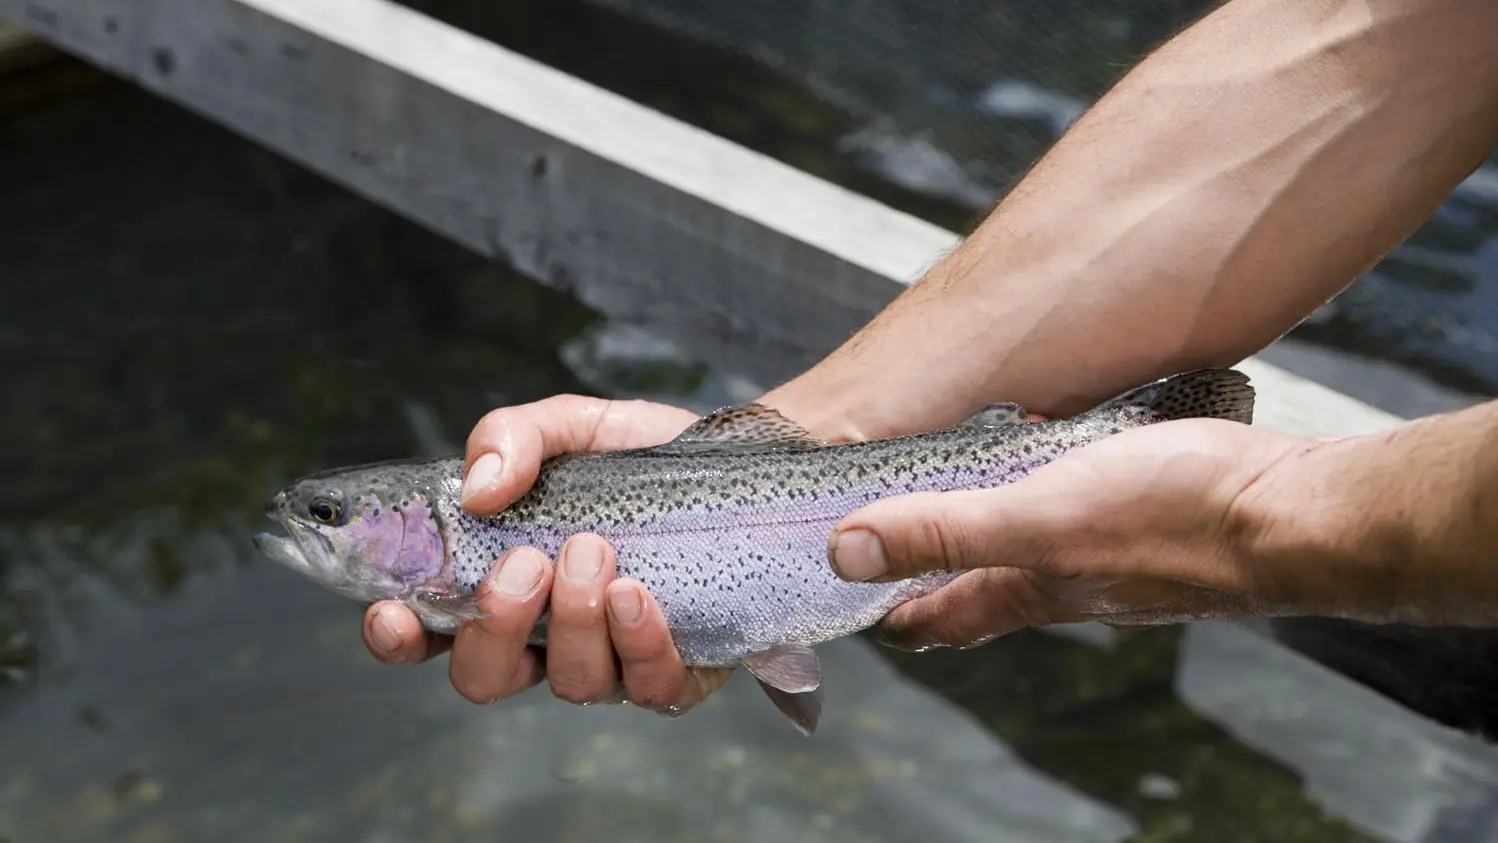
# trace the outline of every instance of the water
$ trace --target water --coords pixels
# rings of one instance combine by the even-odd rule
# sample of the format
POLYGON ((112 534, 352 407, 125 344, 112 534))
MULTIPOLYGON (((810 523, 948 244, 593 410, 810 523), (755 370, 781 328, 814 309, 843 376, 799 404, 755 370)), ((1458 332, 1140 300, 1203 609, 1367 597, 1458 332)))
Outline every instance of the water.
MULTIPOLYGON (((810 742, 793 733, 742 676, 692 715, 671 721, 628 708, 567 706, 540 690, 487 708, 471 707, 449 688, 444 660, 406 671, 376 665, 358 641, 359 608, 253 556, 248 540, 265 494, 293 475, 325 465, 451 449, 485 409, 563 391, 657 395, 701 407, 743 397, 738 385, 343 192, 208 124, 94 73, 58 69, 76 98, 53 108, 8 114, 0 129, 0 388, 0 735, 0 841, 197 841, 201 840, 880 841, 1388 841, 1498 839, 1491 796, 1498 763, 1491 748, 1445 730, 1242 628, 1216 625, 1112 635, 1091 627, 1017 635, 975 651, 903 656, 854 638, 825 648, 828 700, 823 729, 810 742)), ((794 132, 740 115, 743 101, 726 100, 718 112, 817 160, 837 126, 796 147, 794 132)), ((776 87, 748 82, 741 95, 801 107, 776 87)), ((555 5, 573 37, 589 33, 585 9, 555 5)), ((900 196, 849 164, 846 178, 900 196)))

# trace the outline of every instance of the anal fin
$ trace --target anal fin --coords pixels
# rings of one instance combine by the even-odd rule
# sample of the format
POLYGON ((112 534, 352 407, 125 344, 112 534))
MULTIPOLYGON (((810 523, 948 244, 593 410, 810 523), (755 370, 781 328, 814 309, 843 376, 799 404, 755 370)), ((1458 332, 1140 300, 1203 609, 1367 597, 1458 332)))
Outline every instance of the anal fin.
POLYGON ((819 658, 810 647, 785 646, 754 654, 741 660, 744 668, 753 675, 772 702, 804 735, 810 736, 817 728, 822 706, 822 672, 819 658))
POLYGON ((810 691, 820 686, 822 678, 820 659, 810 647, 784 646, 754 654, 742 659, 743 666, 760 681, 773 687, 792 694, 810 691))
POLYGON ((820 687, 812 691, 794 694, 783 691, 756 678, 763 691, 781 713, 805 736, 812 736, 817 728, 822 707, 823 692, 820 687))

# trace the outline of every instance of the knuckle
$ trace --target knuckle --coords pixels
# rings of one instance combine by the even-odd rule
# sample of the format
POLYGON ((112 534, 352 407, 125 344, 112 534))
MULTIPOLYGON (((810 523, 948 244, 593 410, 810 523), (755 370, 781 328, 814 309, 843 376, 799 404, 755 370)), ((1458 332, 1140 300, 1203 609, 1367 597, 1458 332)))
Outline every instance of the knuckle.
POLYGON ((464 675, 453 675, 450 682, 460 697, 476 705, 487 705, 497 700, 501 695, 498 690, 481 681, 476 681, 464 675))
POLYGON ((509 426, 515 411, 514 407, 504 407, 491 410, 484 414, 471 430, 467 440, 469 451, 482 449, 486 446, 496 446, 509 426))
POLYGON ((967 567, 964 557, 967 544, 965 537, 965 529, 959 522, 939 513, 933 513, 920 518, 915 525, 913 540, 913 561, 928 569, 953 569, 967 567))
POLYGON ((394 651, 383 653, 370 648, 376 659, 387 665, 403 667, 416 665, 428 660, 429 656, 423 647, 403 644, 394 651))
POLYGON ((544 398, 523 406, 540 420, 564 423, 576 423, 581 422, 592 424, 596 422, 595 416, 601 416, 613 402, 609 399, 572 393, 563 393, 544 398))
POLYGON ((549 637, 571 640, 577 639, 606 641, 608 637, 608 624, 605 610, 601 601, 589 599, 588 595, 578 595, 572 590, 565 591, 559 584, 550 601, 549 637))
MULTIPOLYGON (((699 701, 705 699, 722 688, 731 677, 733 672, 733 668, 698 668, 686 670, 695 688, 696 696, 699 701)), ((682 697, 678 695, 677 706, 681 705, 682 697)))
POLYGON ((551 692, 553 696, 563 701, 579 705, 597 702, 609 695, 611 689, 608 685, 585 679, 578 679, 570 676, 552 674, 548 679, 551 692))
POLYGON ((555 578, 549 599, 549 617, 548 624, 553 630, 552 635, 558 635, 557 629, 563 630, 560 636, 570 638, 573 632, 584 632, 593 637, 606 638, 608 626, 605 604, 602 599, 603 589, 601 585, 583 585, 574 583, 565 576, 555 578))
POLYGON ((653 665, 665 661, 672 655, 674 648, 669 632, 651 625, 643 625, 642 627, 627 631, 614 633, 614 642, 621 661, 638 669, 649 670, 653 665))
POLYGON ((575 410, 581 405, 589 404, 598 401, 598 399, 573 393, 559 393, 522 406, 531 407, 541 410, 575 410))
POLYGON ((664 679, 650 683, 630 693, 630 701, 637 706, 654 709, 676 708, 681 697, 685 676, 673 678, 669 680, 664 679))
POLYGON ((1028 570, 1020 570, 1017 576, 1008 578, 1010 587, 998 590, 997 595, 1003 602, 1003 609, 1019 620, 1025 626, 1035 628, 1047 627, 1060 621, 1054 596, 1043 581, 1044 575, 1028 570))

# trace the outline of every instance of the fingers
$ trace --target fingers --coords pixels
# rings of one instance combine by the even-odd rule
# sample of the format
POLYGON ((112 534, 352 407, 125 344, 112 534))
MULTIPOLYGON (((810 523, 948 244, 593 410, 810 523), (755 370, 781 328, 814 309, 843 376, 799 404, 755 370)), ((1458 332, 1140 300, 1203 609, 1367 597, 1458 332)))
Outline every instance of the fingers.
POLYGON ((466 459, 467 469, 461 494, 463 506, 475 514, 491 514, 504 508, 530 488, 543 461, 563 453, 643 446, 667 441, 696 418, 690 412, 665 405, 639 401, 616 402, 605 399, 573 395, 561 395, 528 404, 494 410, 480 420, 468 437, 466 459))
POLYGON ((537 683, 543 674, 536 653, 525 643, 546 605, 553 578, 552 560, 534 548, 518 548, 502 557, 481 587, 479 606, 489 617, 463 624, 456 635, 450 658, 450 681, 461 696, 475 703, 489 703, 515 693, 537 683))
POLYGON ((693 707, 725 683, 731 671, 724 669, 687 670, 674 644, 664 616, 656 602, 641 583, 630 579, 618 579, 608 585, 607 592, 608 620, 610 634, 620 662, 627 698, 636 705, 678 714, 693 707))
POLYGON ((580 534, 570 537, 560 552, 551 595, 547 631, 547 677, 553 693, 561 699, 576 703, 598 702, 615 694, 619 680, 605 607, 606 587, 614 578, 615 558, 611 545, 596 535, 580 534))
POLYGON ((961 648, 976 646, 1026 627, 1037 627, 1082 619, 1035 586, 1034 575, 1014 568, 991 568, 968 572, 932 594, 903 604, 890 612, 877 627, 876 633, 882 643, 903 650, 918 651, 939 646, 961 648))
POLYGON ((375 658, 389 665, 415 665, 451 649, 452 637, 424 630, 416 616, 410 609, 394 601, 387 600, 374 603, 365 613, 363 624, 363 639, 367 648, 375 658))
POLYGON ((365 640, 372 653, 388 663, 413 663, 440 653, 451 643, 450 680, 460 695, 475 703, 491 703, 537 684, 545 675, 557 697, 580 704, 615 698, 622 677, 625 698, 637 705, 675 714, 687 711, 722 686, 732 672, 727 669, 688 670, 677 650, 660 607, 639 581, 614 578, 616 559, 611 546, 599 536, 580 533, 565 543, 555 568, 540 550, 519 548, 502 558, 481 588, 480 607, 489 617, 462 625, 455 640, 424 633, 411 610, 394 603, 374 607, 366 614, 365 640), (549 606, 545 663, 526 642, 541 614, 549 606))
POLYGON ((968 572, 933 594, 905 603, 889 613, 875 630, 882 644, 903 650, 918 651, 940 646, 958 648, 975 647, 1023 628, 1092 621, 1118 626, 1154 626, 1251 615, 1258 609, 1247 595, 1157 578, 1119 581, 1108 585, 1094 585, 1011 568, 993 568, 968 572))
MULTIPOLYGON (((1008 487, 987 490, 913 494, 878 501, 843 518, 829 539, 829 561, 840 577, 853 581, 886 581, 934 571, 1020 565, 1027 567, 1042 564, 1056 538, 1066 536, 1073 525, 1072 507, 1053 505, 1058 497, 1036 486, 1008 487)), ((1034 483, 1036 477, 1021 483, 1034 483)))

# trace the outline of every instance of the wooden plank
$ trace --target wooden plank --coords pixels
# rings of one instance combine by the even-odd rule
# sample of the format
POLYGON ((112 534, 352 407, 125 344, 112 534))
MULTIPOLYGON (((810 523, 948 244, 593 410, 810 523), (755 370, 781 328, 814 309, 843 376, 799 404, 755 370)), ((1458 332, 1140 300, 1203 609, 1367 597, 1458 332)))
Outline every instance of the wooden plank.
MULTIPOLYGON (((555 287, 563 288, 615 320, 646 327, 713 365, 763 384, 778 382, 817 360, 868 319, 958 241, 955 235, 384 0, 195 0, 190 11, 172 0, 0 0, 0 17, 9 17, 67 49, 238 131, 415 220, 555 287)), ((1260 417, 1266 425, 1314 435, 1355 434, 1396 424, 1399 419, 1257 360, 1245 364, 1261 388, 1260 417)))

